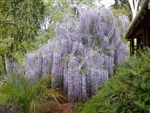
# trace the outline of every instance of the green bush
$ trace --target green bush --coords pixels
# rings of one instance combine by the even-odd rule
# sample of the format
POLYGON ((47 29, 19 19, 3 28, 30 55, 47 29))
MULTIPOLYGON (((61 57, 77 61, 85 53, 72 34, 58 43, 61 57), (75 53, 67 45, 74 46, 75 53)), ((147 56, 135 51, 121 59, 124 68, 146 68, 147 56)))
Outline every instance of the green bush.
POLYGON ((120 68, 119 67, 113 77, 110 78, 107 82, 100 86, 100 89, 97 94, 92 97, 88 102, 83 105, 79 106, 77 110, 77 113, 150 113, 150 52, 148 49, 148 52, 144 52, 137 56, 132 57, 129 61, 125 62, 120 68))
POLYGON ((6 82, 1 86, 0 87, 0 105, 4 105, 7 106, 11 105, 18 109, 19 109, 18 113, 44 113, 51 107, 48 103, 52 102, 56 102, 56 103, 60 101, 60 99, 64 98, 60 92, 58 90, 51 88, 50 84, 51 78, 52 77, 47 77, 43 78, 39 81, 37 83, 33 83, 33 81, 28 80, 23 77, 24 76, 18 75, 12 75, 12 77, 8 78, 6 82))

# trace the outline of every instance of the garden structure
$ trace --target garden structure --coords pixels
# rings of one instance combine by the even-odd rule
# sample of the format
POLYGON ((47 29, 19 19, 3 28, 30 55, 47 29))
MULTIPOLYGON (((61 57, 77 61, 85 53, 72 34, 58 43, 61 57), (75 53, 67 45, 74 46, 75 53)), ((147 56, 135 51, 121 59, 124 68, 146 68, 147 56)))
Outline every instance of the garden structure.
POLYGON ((145 1, 141 7, 140 11, 138 12, 136 16, 133 20, 127 31, 126 35, 126 39, 130 41, 130 55, 132 56, 133 54, 137 54, 138 52, 138 50, 143 49, 145 47, 150 47, 150 0, 145 0, 145 1))

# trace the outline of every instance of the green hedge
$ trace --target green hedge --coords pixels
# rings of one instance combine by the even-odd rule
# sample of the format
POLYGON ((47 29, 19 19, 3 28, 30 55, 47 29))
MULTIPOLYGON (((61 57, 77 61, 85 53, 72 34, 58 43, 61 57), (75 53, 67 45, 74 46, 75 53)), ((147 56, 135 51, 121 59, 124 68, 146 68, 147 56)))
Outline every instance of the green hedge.
POLYGON ((100 89, 97 94, 92 97, 88 102, 83 105, 80 105, 77 110, 77 113, 150 113, 150 50, 145 50, 147 51, 141 53, 139 54, 141 55, 132 57, 129 61, 126 62, 119 68, 117 70, 113 77, 112 77, 104 84, 100 86, 100 89))

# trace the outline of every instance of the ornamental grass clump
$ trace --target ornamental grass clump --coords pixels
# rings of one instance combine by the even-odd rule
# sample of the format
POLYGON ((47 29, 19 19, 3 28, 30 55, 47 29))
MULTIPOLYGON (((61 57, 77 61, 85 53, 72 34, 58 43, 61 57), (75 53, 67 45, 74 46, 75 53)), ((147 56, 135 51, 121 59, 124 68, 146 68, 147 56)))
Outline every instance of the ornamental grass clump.
POLYGON ((28 80, 22 76, 20 75, 13 75, 1 86, 0 87, 0 93, 1 97, 3 97, 2 105, 10 106, 10 105, 18 109, 18 113, 46 113, 46 112, 51 110, 51 107, 49 103, 58 103, 64 98, 60 92, 58 90, 51 88, 50 84, 51 78, 52 77, 46 77, 39 80, 41 81, 36 82, 36 83, 30 80, 28 80))
POLYGON ((130 60, 126 62, 119 68, 117 70, 113 77, 110 78, 107 82, 100 86, 100 88, 97 94, 92 97, 87 103, 78 107, 77 112, 78 113, 150 113, 150 64, 150 50, 146 49, 144 52, 140 52, 138 56, 133 56, 130 60))

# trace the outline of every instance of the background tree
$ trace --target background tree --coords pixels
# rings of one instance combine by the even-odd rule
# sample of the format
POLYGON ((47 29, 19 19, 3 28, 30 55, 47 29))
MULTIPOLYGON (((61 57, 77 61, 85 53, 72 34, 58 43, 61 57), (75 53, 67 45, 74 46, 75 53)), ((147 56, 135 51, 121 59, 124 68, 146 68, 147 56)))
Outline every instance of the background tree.
MULTIPOLYGON (((62 23, 62 20, 65 14, 70 13, 77 13, 78 8, 87 5, 85 6, 90 6, 88 5, 92 4, 92 0, 64 0, 66 1, 62 0, 43 0, 44 2, 44 4, 46 8, 45 7, 46 11, 45 9, 44 21, 42 21, 42 26, 43 30, 46 30, 54 24, 54 23, 59 22, 61 21, 62 23)), ((54 29, 54 26, 53 27, 54 29)))
POLYGON ((58 23, 62 23, 63 21, 63 17, 67 14, 74 14, 72 15, 75 20, 76 20, 79 15, 80 10, 84 7, 84 8, 87 7, 91 7, 93 3, 93 1, 91 0, 64 0, 66 1, 62 0, 43 0, 45 8, 44 18, 42 22, 41 23, 41 29, 38 36, 37 35, 35 45, 41 46, 47 42, 48 40, 52 40, 55 35, 55 29, 58 24, 58 23))
POLYGON ((2 40, 6 39, 7 40, 12 39, 11 42, 10 46, 7 51, 7 52, 11 53, 13 52, 22 51, 22 50, 26 52, 27 50, 25 46, 29 45, 34 41, 35 37, 36 34, 37 36, 37 32, 40 26, 39 25, 40 21, 43 17, 44 11, 44 6, 42 1, 40 0, 31 0, 33 1, 27 0, 28 1, 20 0, 7 0, 6 2, 5 0, 5 5, 2 9, 1 7, 1 16, 2 14, 1 23, 1 30, 2 28, 1 38, 2 40))
POLYGON ((44 10, 44 5, 42 1, 43 0, 25 0, 27 1, 21 0, 2 0, 0 3, 0 27, 0 55, 2 58, 2 65, 4 62, 4 55, 9 55, 17 59, 22 58, 25 53, 33 49, 34 47, 35 37, 38 33, 38 29, 40 28, 40 23, 43 18, 44 10))
POLYGON ((114 5, 113 4, 114 8, 119 9, 120 8, 124 8, 128 11, 131 11, 127 14, 131 17, 130 18, 134 19, 134 18, 136 15, 141 6, 144 1, 145 0, 115 0, 115 4, 114 5))

